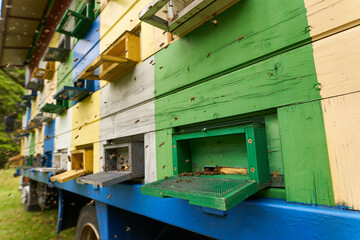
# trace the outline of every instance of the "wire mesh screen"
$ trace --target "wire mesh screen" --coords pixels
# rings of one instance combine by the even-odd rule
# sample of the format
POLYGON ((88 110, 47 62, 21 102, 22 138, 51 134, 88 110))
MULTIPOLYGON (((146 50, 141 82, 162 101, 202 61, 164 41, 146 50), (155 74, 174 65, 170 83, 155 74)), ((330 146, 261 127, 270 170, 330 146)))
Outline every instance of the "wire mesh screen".
POLYGON ((233 179, 229 178, 209 177, 186 176, 186 177, 173 176, 166 179, 151 183, 146 185, 146 187, 159 190, 166 191, 166 190, 175 191, 179 193, 193 194, 193 195, 210 197, 221 198, 234 191, 254 181, 246 178, 233 179))

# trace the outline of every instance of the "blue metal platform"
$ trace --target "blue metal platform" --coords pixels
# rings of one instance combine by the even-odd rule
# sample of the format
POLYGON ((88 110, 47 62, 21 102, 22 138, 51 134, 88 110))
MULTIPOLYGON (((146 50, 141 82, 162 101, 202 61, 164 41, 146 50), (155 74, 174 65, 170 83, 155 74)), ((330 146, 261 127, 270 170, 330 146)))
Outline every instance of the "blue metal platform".
MULTIPOLYGON (((140 184, 130 184, 124 183, 104 188, 95 188, 91 185, 80 185, 73 180, 63 184, 57 183, 53 184, 55 187, 81 195, 105 204, 138 214, 172 225, 218 239, 324 239, 352 239, 356 240, 360 239, 360 212, 324 207, 303 205, 288 203, 283 200, 264 198, 252 198, 244 201, 228 211, 223 216, 209 213, 200 207, 191 205, 186 201, 173 198, 158 198, 140 194, 140 184)), ((51 173, 41 173, 28 170, 21 170, 22 175, 44 183, 49 183, 51 173)), ((107 230, 100 226, 100 233, 107 230)))

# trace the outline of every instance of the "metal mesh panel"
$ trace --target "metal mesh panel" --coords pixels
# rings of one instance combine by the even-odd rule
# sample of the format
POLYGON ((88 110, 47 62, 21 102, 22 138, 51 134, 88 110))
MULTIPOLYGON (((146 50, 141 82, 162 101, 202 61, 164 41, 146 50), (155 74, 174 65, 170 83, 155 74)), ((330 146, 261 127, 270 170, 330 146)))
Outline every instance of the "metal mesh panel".
POLYGON ((166 179, 151 183, 146 185, 146 187, 159 190, 167 190, 179 192, 188 194, 192 194, 198 196, 221 198, 230 193, 254 181, 246 178, 233 179, 229 178, 209 177, 203 176, 199 177, 193 176, 182 177, 174 176, 166 179))

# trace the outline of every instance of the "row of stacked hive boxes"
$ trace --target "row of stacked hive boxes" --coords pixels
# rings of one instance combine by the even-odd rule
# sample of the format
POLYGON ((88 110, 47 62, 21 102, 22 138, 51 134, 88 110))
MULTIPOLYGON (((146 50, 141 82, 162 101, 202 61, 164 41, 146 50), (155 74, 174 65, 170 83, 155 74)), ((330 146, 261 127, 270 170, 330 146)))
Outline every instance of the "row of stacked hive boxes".
MULTIPOLYGON (((345 56, 356 54, 347 49, 333 49, 326 47, 341 40, 353 45, 352 37, 359 33, 358 27, 343 32, 359 17, 352 10, 345 20, 324 7, 319 13, 306 1, 298 0, 290 3, 278 0, 274 3, 241 1, 214 1, 151 1, 142 0, 134 4, 111 1, 101 7, 98 2, 73 3, 56 29, 61 35, 54 35, 54 44, 43 57, 44 64, 35 71, 34 80, 46 76, 52 71, 56 80, 44 81, 44 87, 56 81, 55 91, 41 108, 45 112, 57 114, 47 135, 54 140, 52 148, 43 147, 43 153, 50 152, 53 166, 68 171, 52 176, 52 181, 65 182, 74 179, 80 184, 91 184, 102 187, 139 177, 149 184, 142 187, 142 193, 155 196, 184 198, 197 205, 226 210, 253 194, 272 197, 285 198, 289 201, 327 205, 344 204, 358 209, 357 204, 338 189, 346 182, 334 167, 333 151, 340 151, 329 139, 336 132, 330 124, 337 109, 330 113, 323 110, 329 98, 348 93, 358 86, 351 77, 339 91, 332 91, 341 78, 332 77, 324 79, 326 68, 330 69, 335 59, 326 59, 325 63, 321 62, 322 56, 329 52, 349 62, 345 56), (330 26, 317 19, 328 14, 337 17, 330 26), (273 5, 288 6, 276 10, 276 17, 269 11, 273 5), (52 61, 57 61, 55 68, 52 61)), ((31 134, 26 141, 25 155, 35 155, 30 145, 33 138, 31 134)), ((347 1, 336 8, 352 9, 355 1, 347 1)), ((359 191, 350 187, 355 196, 359 191)), ((337 71, 355 71, 343 68, 337 71)), ((340 167, 348 161, 345 157, 340 167)), ((352 176, 354 182, 359 178, 352 176)))

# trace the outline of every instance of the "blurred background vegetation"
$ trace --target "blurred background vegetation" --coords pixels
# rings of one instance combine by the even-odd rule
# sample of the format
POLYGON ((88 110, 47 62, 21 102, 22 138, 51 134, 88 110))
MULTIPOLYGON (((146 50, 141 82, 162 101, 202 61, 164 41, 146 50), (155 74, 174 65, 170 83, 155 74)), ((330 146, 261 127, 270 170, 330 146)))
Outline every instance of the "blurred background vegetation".
POLYGON ((21 96, 24 94, 24 90, 23 85, 24 85, 25 73, 24 69, 10 68, 6 68, 4 69, 0 69, 0 169, 5 167, 7 162, 9 158, 18 154, 20 150, 20 142, 14 138, 16 134, 15 131, 9 134, 5 132, 4 123, 5 117, 11 114, 16 113, 15 120, 15 126, 21 126, 21 121, 22 115, 18 110, 17 103, 21 100, 21 96))

